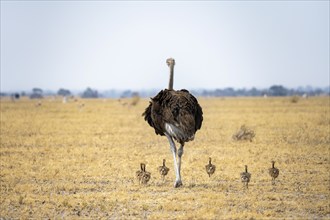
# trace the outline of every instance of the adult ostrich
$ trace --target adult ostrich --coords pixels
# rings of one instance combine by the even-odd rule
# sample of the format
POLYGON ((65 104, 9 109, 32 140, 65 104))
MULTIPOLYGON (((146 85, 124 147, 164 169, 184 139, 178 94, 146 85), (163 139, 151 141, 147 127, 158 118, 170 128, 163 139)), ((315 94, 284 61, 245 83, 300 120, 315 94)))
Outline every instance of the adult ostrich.
POLYGON ((176 179, 173 187, 178 187, 182 185, 180 170, 181 170, 181 158, 183 154, 183 149, 185 142, 192 141, 194 138, 196 131, 201 128, 203 119, 203 114, 201 106, 198 103, 197 99, 185 89, 175 91, 173 88, 173 76, 175 61, 173 58, 168 58, 166 62, 170 69, 170 73, 168 89, 161 90, 154 98, 151 98, 150 104, 142 115, 151 127, 153 127, 157 135, 166 136, 169 142, 174 161, 174 168, 176 175, 176 179), (178 152, 173 139, 177 141, 180 145, 178 152))

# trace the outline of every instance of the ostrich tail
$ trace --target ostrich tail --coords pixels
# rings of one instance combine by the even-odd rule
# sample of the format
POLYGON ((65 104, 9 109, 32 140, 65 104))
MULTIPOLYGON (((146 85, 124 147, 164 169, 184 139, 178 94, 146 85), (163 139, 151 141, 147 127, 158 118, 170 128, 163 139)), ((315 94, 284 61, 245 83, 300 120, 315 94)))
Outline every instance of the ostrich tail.
POLYGON ((194 133, 189 136, 183 130, 178 127, 174 125, 169 123, 165 123, 165 128, 166 132, 179 142, 185 142, 194 140, 195 135, 194 133))
POLYGON ((165 123, 165 128, 168 134, 169 134, 173 137, 178 140, 183 140, 185 139, 185 135, 182 130, 175 126, 175 125, 167 123, 165 123))

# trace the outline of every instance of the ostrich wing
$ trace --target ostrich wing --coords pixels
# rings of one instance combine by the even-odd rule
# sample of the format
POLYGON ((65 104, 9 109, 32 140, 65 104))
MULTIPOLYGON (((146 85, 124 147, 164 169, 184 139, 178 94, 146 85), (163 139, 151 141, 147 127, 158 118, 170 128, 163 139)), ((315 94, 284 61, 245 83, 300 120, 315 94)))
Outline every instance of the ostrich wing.
POLYGON ((165 131, 171 130, 178 135, 172 135, 177 141, 181 142, 185 142, 193 139, 195 132, 200 129, 202 124, 203 118, 202 113, 203 115, 202 109, 199 105, 195 97, 190 94, 187 90, 181 90, 179 91, 169 90, 166 89, 161 91, 153 98, 143 114, 144 118, 150 126, 154 128, 156 134, 164 135, 165 131))

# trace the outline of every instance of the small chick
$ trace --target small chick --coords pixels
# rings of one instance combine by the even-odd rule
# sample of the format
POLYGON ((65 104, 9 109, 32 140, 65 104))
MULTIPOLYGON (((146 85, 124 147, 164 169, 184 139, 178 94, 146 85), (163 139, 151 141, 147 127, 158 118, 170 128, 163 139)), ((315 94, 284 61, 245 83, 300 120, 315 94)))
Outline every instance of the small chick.
POLYGON ((148 184, 146 183, 150 180, 151 176, 151 173, 146 171, 145 168, 146 167, 144 163, 143 165, 143 171, 140 181, 140 183, 144 184, 148 184))
POLYGON ((247 167, 247 165, 245 165, 245 172, 242 172, 241 175, 241 181, 244 182, 242 183, 246 185, 246 188, 248 188, 248 184, 250 180, 251 176, 252 175, 248 172, 247 167))
POLYGON ((269 173, 272 178, 272 184, 275 185, 275 180, 279 175, 279 169, 274 166, 275 162, 276 161, 272 161, 272 168, 269 168, 269 173))
POLYGON ((208 172, 209 177, 215 172, 216 168, 216 166, 211 163, 211 157, 209 157, 209 163, 205 166, 206 170, 207 174, 208 172))
POLYGON ((141 163, 140 164, 140 170, 136 171, 136 176, 140 184, 141 180, 141 179, 143 175, 145 164, 141 163))
POLYGON ((164 158, 163 160, 163 165, 158 167, 159 172, 161 175, 164 181, 166 175, 168 174, 169 170, 168 166, 167 168, 165 164, 166 160, 164 158))

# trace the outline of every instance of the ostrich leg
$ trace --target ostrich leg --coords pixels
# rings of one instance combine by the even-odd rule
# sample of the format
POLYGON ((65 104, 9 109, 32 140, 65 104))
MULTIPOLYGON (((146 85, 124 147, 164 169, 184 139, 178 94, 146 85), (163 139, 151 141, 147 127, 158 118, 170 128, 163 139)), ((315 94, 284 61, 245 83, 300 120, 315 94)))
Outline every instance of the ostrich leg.
MULTIPOLYGON (((181 177, 181 158, 183 154, 183 150, 184 144, 181 144, 179 149, 178 150, 178 171, 180 176, 181 177)), ((182 182, 180 181, 181 186, 182 184, 182 182)), ((180 177, 180 180, 182 179, 180 177)))
POLYGON ((165 132, 166 137, 167 137, 170 144, 171 150, 173 156, 174 164, 174 168, 176 175, 176 180, 174 184, 175 189, 176 188, 182 185, 180 173, 180 170, 179 170, 176 158, 176 147, 174 142, 171 136, 166 133, 165 132))

